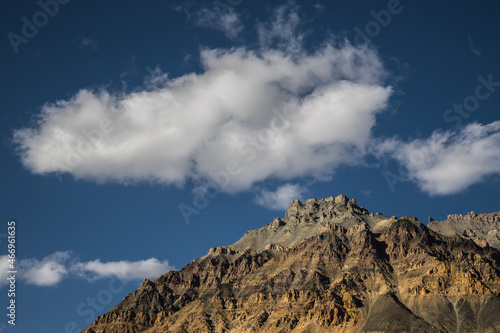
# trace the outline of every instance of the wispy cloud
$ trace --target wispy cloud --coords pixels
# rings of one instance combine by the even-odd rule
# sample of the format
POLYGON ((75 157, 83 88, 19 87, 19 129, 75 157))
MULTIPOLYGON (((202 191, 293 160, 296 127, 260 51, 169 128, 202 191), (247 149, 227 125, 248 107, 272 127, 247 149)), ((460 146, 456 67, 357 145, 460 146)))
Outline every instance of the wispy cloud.
POLYGON ((405 167, 408 172, 409 179, 413 181, 424 191, 432 195, 443 195, 457 193, 472 185, 485 180, 488 176, 500 174, 500 121, 496 121, 486 125, 474 123, 456 131, 434 132, 429 138, 413 140, 408 142, 397 139, 386 140, 377 144, 376 151, 379 156, 390 155, 405 167))
POLYGON ((317 9, 319 11, 317 12, 324 11, 325 7, 326 9, 325 5, 319 3, 315 3, 313 6, 313 8, 317 9))
POLYGON ((89 48, 93 50, 97 50, 98 48, 98 41, 94 39, 89 38, 85 36, 83 36, 78 39, 78 44, 80 49, 89 48))
POLYGON ((274 191, 262 190, 257 194, 256 199, 256 203, 260 205, 271 209, 280 210, 286 210, 293 199, 303 200, 305 193, 306 195, 307 189, 299 184, 286 184, 279 187, 274 191))
POLYGON ((276 47, 278 49, 284 50, 290 53, 303 52, 303 46, 304 34, 299 28, 302 21, 299 16, 299 7, 294 2, 290 1, 286 4, 278 7, 274 11, 272 20, 265 22, 261 22, 257 24, 257 30, 259 38, 259 42, 262 48, 276 47))
MULTIPOLYGON (((155 258, 151 258, 146 260, 134 261, 103 262, 99 259, 87 262, 82 262, 72 255, 71 251, 58 251, 39 260, 35 258, 25 259, 20 259, 17 264, 18 273, 17 278, 28 284, 39 286, 55 286, 65 279, 78 277, 92 280, 112 277, 123 280, 140 280, 146 278, 153 279, 175 268, 166 261, 161 261, 155 258)), ((7 276, 8 266, 8 255, 0 256, 0 287, 8 284, 7 276)))
POLYGON ((473 43, 472 40, 471 36, 469 34, 468 38, 468 42, 470 51, 478 57, 480 57, 482 52, 476 48, 475 48, 473 43))
POLYGON ((211 8, 203 8, 197 11, 193 16, 193 23, 199 26, 221 31, 225 34, 227 38, 232 39, 236 39, 239 35, 244 29, 244 27, 241 21, 238 13, 231 7, 228 8, 224 11, 218 10, 215 6, 211 8))

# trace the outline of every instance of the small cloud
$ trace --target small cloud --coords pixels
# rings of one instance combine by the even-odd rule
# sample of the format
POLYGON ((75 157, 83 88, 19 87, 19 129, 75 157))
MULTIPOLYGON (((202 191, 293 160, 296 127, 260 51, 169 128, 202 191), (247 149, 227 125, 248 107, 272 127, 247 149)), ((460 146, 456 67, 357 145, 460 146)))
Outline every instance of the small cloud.
POLYGON ((378 143, 376 148, 378 156, 391 155, 407 170, 409 179, 413 181, 424 191, 432 195, 444 195, 457 193, 466 189, 474 184, 484 181, 486 177, 500 175, 500 121, 484 125, 473 123, 457 131, 435 131, 428 139, 419 139, 408 142, 403 142, 398 139, 390 139, 378 143))
POLYGON ((371 196, 372 192, 373 191, 369 190, 365 189, 367 190, 362 190, 361 192, 363 195, 368 197, 371 196))
POLYGON ((188 65, 189 65, 193 58, 193 55, 191 54, 187 54, 183 57, 182 62, 183 64, 188 65))
POLYGON ((191 16, 191 15, 187 7, 182 5, 178 5, 171 8, 173 10, 177 12, 184 12, 189 20, 191 16))
POLYGON ((21 276, 27 283, 39 286, 53 286, 58 284, 68 273, 68 271, 65 266, 70 258, 70 252, 65 252, 59 251, 46 257, 39 261, 36 259, 24 259, 19 262, 19 269, 22 273, 21 276))
POLYGON ((226 35, 226 37, 232 40, 236 39, 241 32, 242 32, 244 28, 242 23, 237 12, 233 8, 229 7, 223 12, 215 6, 212 8, 203 8, 197 11, 194 16, 194 23, 199 26, 221 31, 226 35))
POLYGON ((313 8, 317 9, 318 11, 322 11, 326 8, 323 4, 317 3, 313 5, 313 8))
POLYGON ((468 35, 468 39, 469 47, 470 51, 478 57, 482 56, 481 55, 482 51, 479 50, 475 48, 470 35, 469 37, 468 35))
POLYGON ((72 271, 77 272, 78 275, 92 279, 107 278, 114 277, 123 280, 131 280, 148 278, 153 279, 169 271, 175 269, 166 261, 161 261, 155 258, 152 258, 133 262, 128 261, 106 262, 102 262, 98 259, 89 262, 76 264, 72 267, 72 271))
POLYGON ((326 7, 323 4, 317 3, 313 5, 313 8, 317 10, 316 11, 315 15, 308 20, 308 22, 313 22, 319 15, 323 13, 326 7))
POLYGON ((255 200, 257 204, 271 209, 280 210, 286 210, 292 200, 297 199, 302 200, 307 189, 302 186, 298 184, 286 184, 281 186, 274 191, 262 190, 257 196, 255 200))
MULTIPOLYGON (((72 277, 85 278, 89 280, 93 280, 113 277, 122 280, 141 280, 145 278, 153 279, 175 268, 166 261, 161 261, 155 258, 136 261, 125 261, 103 262, 99 259, 86 262, 81 262, 73 256, 70 251, 58 251, 39 260, 35 258, 27 259, 20 259, 17 263, 17 279, 29 284, 39 286, 55 286, 63 280, 72 277)), ((9 268, 8 255, 4 255, 0 257, 0 287, 7 285, 10 282, 7 280, 9 268)))
POLYGON ((145 87, 150 90, 153 90, 158 89, 164 86, 168 81, 168 73, 164 73, 158 66, 153 69, 147 65, 146 70, 149 74, 144 78, 143 83, 144 87, 145 87))
POLYGON ((80 37, 78 42, 79 46, 80 49, 89 48, 93 50, 97 50, 98 48, 98 41, 94 39, 89 38, 85 36, 81 36, 83 37, 80 37))

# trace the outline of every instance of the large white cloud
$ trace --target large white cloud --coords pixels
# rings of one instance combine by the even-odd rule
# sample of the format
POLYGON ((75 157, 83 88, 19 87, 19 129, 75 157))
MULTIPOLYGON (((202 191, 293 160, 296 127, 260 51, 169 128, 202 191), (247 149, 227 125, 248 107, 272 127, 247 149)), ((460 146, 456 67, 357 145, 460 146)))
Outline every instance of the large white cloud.
POLYGON ((376 52, 364 46, 355 47, 348 43, 326 42, 311 52, 303 50, 297 10, 292 3, 277 9, 271 23, 258 23, 260 46, 254 50, 244 48, 222 49, 206 49, 201 52, 203 71, 172 78, 157 72, 162 87, 148 85, 143 91, 118 95, 108 91, 92 91, 83 89, 71 98, 43 105, 37 124, 14 131, 14 136, 23 164, 35 174, 68 173, 77 178, 99 181, 133 182, 148 181, 181 185, 188 179, 203 184, 215 174, 227 171, 228 164, 240 171, 224 184, 222 191, 232 192, 251 188, 253 184, 271 177, 286 180, 304 176, 322 177, 332 175, 336 167, 342 164, 359 163, 369 142, 376 115, 386 107, 392 88, 384 84, 386 73, 376 52))
POLYGON ((484 125, 473 123, 457 131, 434 132, 431 136, 425 139, 419 139, 406 142, 399 139, 385 140, 376 147, 377 154, 382 155, 388 154, 400 162, 407 169, 410 179, 417 183, 422 190, 432 195, 441 195, 452 194, 463 190, 474 184, 482 181, 488 176, 500 174, 500 120, 484 125))
POLYGON ((383 110, 391 93, 391 88, 380 83, 384 73, 380 62, 372 50, 346 45, 340 48, 327 45, 313 54, 291 57, 282 52, 269 50, 258 54, 244 49, 224 50, 207 50, 202 53, 205 70, 203 74, 190 74, 171 80, 160 90, 138 92, 123 96, 115 96, 105 91, 97 92, 82 90, 71 99, 44 105, 36 126, 17 130, 14 137, 19 147, 24 165, 35 173, 68 172, 76 177, 104 181, 126 181, 153 180, 165 183, 182 183, 188 178, 208 178, 210 173, 225 169, 228 160, 236 160, 247 168, 233 180, 227 190, 248 188, 255 182, 271 176, 290 178, 311 173, 330 173, 336 165, 353 162, 366 147, 377 113, 383 110), (273 126, 277 114, 273 110, 285 115, 288 126, 273 126))

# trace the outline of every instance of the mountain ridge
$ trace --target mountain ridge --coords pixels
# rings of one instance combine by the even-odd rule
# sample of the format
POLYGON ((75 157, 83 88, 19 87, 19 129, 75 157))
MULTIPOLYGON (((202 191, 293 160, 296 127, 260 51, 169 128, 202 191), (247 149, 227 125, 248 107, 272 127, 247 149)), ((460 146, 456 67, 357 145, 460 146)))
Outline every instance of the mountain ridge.
POLYGON ((430 221, 428 227, 435 231, 448 236, 459 236, 471 239, 481 246, 489 245, 498 249, 500 249, 500 212, 488 213, 482 213, 478 214, 473 211, 465 215, 459 214, 454 214, 448 215, 446 220, 440 221, 430 221))
MULTIPOLYGON (((153 281, 145 280, 140 287, 107 313, 96 320, 84 333, 193 332, 447 332, 500 332, 500 251, 487 243, 482 246, 475 239, 454 235, 444 235, 426 226, 413 217, 389 217, 371 213, 344 195, 322 199, 309 199, 303 203, 293 200, 283 218, 277 218, 261 228, 247 231, 235 244, 210 248, 206 255, 193 261, 180 270, 166 273, 153 281)), ((453 219, 448 218, 447 226, 453 226, 453 219)), ((491 223, 496 224, 496 215, 492 215, 491 223)))

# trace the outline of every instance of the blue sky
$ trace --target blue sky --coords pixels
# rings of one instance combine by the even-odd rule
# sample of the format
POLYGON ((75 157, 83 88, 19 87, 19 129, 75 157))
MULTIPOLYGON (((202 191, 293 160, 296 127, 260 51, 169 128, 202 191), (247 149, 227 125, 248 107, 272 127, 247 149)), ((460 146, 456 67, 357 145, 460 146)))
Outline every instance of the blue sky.
MULTIPOLYGON (((207 2, 163 1, 8 1, 2 3, 0 26, 5 38, 0 45, 2 58, 1 169, 1 254, 7 254, 7 221, 16 220, 18 271, 16 291, 17 321, 13 328, 2 315, 1 332, 74 332, 83 329, 139 286, 144 277, 153 278, 205 254, 209 247, 234 243, 246 230, 259 227, 283 215, 290 200, 345 194, 372 212, 440 219, 451 213, 499 211, 500 177, 500 43, 498 38, 500 5, 495 1, 457 2, 390 1, 272 2, 239 0, 207 2)), ((1 303, 8 305, 5 259, 2 265, 1 303)))

